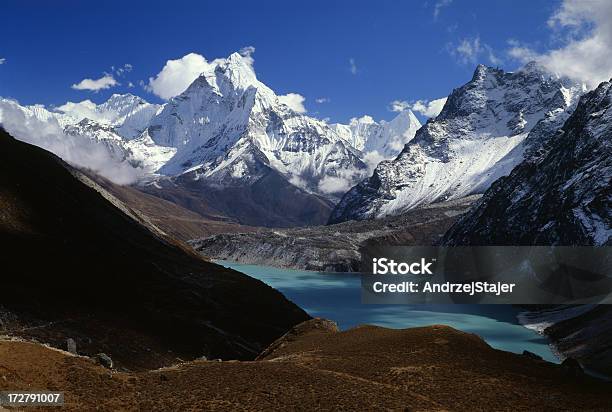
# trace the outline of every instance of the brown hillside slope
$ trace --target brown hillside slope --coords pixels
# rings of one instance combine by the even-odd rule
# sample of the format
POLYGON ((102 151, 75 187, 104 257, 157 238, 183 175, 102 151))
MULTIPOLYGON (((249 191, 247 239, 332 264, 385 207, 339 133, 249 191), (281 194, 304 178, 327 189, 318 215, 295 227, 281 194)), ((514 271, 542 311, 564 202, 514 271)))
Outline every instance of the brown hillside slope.
POLYGON ((110 372, 86 358, 73 356, 29 343, 0 341, 0 390, 64 390, 67 404, 65 410, 299 410, 365 410, 478 411, 610 410, 612 403, 612 386, 584 377, 570 377, 561 366, 493 349, 476 336, 442 326, 397 330, 366 326, 339 333, 325 321, 316 319, 301 325, 274 345, 261 360, 248 362, 195 361, 160 370, 136 373, 110 372))
POLYGON ((258 229, 254 227, 241 225, 227 217, 216 215, 202 215, 165 199, 144 192, 133 186, 120 186, 92 172, 85 171, 89 177, 125 204, 141 213, 166 234, 185 242, 192 239, 224 233, 238 233, 251 232, 258 229))

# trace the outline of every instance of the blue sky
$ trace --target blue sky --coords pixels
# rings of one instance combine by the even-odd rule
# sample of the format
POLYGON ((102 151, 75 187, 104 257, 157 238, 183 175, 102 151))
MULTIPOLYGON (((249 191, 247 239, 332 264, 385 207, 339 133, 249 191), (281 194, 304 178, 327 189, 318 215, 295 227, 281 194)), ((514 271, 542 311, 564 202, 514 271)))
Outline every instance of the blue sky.
POLYGON ((258 78, 280 94, 292 92, 303 95, 309 114, 345 123, 351 117, 369 114, 378 120, 394 117, 388 106, 395 100, 413 102, 419 99, 433 99, 445 96, 470 78, 477 62, 498 65, 509 70, 516 69, 528 51, 542 53, 562 43, 547 23, 560 6, 560 1, 533 1, 493 2, 489 0, 365 1, 171 1, 22 1, 4 0, 0 8, 2 16, 0 52, 0 96, 16 98, 23 104, 60 105, 67 101, 92 100, 99 103, 113 93, 133 92, 157 103, 161 100, 138 85, 159 73, 168 59, 177 59, 191 52, 201 54, 209 60, 225 56, 246 46, 255 46, 254 63, 258 78), (111 73, 120 85, 96 92, 70 88, 84 78, 99 79, 105 72, 111 73), (132 70, 119 74, 111 70, 130 63, 132 70), (508 53, 518 45, 526 50, 523 55, 508 53))

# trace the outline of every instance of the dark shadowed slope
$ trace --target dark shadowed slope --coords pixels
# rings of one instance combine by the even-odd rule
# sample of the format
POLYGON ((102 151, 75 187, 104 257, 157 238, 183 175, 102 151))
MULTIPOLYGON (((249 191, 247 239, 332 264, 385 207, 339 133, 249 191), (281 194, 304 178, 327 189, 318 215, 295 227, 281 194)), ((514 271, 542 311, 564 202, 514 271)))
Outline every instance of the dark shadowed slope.
MULTIPOLYGON (((597 89, 581 97, 576 109, 560 130, 545 139, 548 143, 534 156, 520 163, 509 175, 498 180, 489 188, 479 202, 446 233, 442 241, 444 245, 553 245, 612 246, 612 82, 604 82, 597 89)), ((585 366, 603 373, 612 374, 612 305, 603 305, 578 316, 559 322, 554 311, 549 315, 547 311, 533 315, 539 317, 539 322, 552 325, 543 331, 551 338, 562 355, 579 359, 585 366)))
POLYGON ((472 210, 464 215, 444 236, 443 244, 451 245, 612 245, 612 82, 601 83, 599 88, 582 97, 575 111, 561 129, 545 140, 550 142, 539 151, 539 156, 534 156, 520 163, 509 175, 496 181, 472 210))
POLYGON ((197 172, 190 172, 173 178, 163 179, 139 189, 177 204, 205 216, 211 213, 226 216, 244 225, 275 227, 290 227, 326 224, 334 204, 319 195, 309 193, 293 185, 282 175, 262 162, 253 166, 254 176, 247 182, 238 184, 231 181, 211 182, 197 178, 197 172))
POLYGON ((201 214, 183 207, 178 204, 142 191, 138 186, 124 186, 118 185, 92 172, 84 171, 92 179, 110 193, 139 214, 144 216, 165 233, 182 241, 186 241, 204 236, 210 236, 223 233, 243 233, 257 230, 256 227, 241 225, 232 219, 221 215, 201 214))
POLYGON ((152 367, 175 362, 177 357, 187 358, 203 355, 210 357, 249 359, 295 324, 309 318, 307 314, 287 300, 278 292, 255 279, 204 261, 172 241, 153 233, 153 224, 147 228, 121 211, 117 206, 125 208, 114 198, 116 206, 74 176, 78 173, 53 155, 39 148, 17 141, 0 130, 0 229, 2 290, 0 327, 6 333, 32 337, 64 347, 67 337, 75 338, 78 352, 89 354, 99 352, 109 353, 119 365, 130 367, 152 367))

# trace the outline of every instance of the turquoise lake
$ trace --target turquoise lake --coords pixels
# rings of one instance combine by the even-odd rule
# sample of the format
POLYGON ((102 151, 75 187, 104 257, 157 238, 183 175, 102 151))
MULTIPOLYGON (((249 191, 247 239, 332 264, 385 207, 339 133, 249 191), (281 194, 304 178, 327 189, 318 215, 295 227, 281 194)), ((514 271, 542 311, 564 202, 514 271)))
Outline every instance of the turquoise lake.
POLYGON ((462 305, 458 304, 438 305, 366 305, 361 303, 361 285, 360 276, 355 274, 327 273, 292 270, 222 261, 216 261, 221 265, 232 268, 260 280, 277 289, 312 316, 326 318, 337 322, 340 328, 344 330, 361 324, 371 324, 391 328, 406 328, 438 324, 448 325, 463 331, 477 334, 493 347, 520 354, 525 350, 535 353, 552 362, 559 362, 548 345, 547 339, 530 330, 519 325, 516 316, 520 310, 508 305, 462 305))

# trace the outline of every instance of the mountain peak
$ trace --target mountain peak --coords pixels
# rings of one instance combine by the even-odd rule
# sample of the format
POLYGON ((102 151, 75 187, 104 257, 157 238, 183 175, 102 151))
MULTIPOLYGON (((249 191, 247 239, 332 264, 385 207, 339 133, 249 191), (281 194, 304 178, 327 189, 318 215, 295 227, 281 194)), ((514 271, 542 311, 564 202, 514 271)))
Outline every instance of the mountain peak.
MULTIPOLYGON (((517 73, 521 73, 528 76, 534 76, 539 78, 550 79, 559 79, 563 77, 551 71, 535 60, 528 62, 518 69, 517 73)), ((565 83, 570 83, 569 79, 564 79, 565 83)), ((571 82, 572 83, 576 82, 571 82)))
POLYGON ((528 62, 518 70, 525 72, 539 72, 544 71, 544 68, 537 62, 533 60, 528 62))
POLYGON ((216 66, 215 71, 216 74, 222 74, 226 77, 236 86, 242 89, 245 89, 251 86, 257 87, 262 85, 257 79, 257 78, 250 61, 238 53, 236 52, 230 55, 223 63, 216 66))
POLYGON ((113 93, 110 97, 106 102, 107 103, 110 101, 115 101, 122 100, 120 101, 131 100, 136 100, 143 101, 147 102, 141 97, 135 95, 131 93, 125 93, 121 94, 117 93, 113 93))
POLYGON ((507 72, 479 64, 471 81, 453 91, 440 114, 420 128, 413 139, 404 146, 403 150, 393 161, 379 163, 372 176, 349 191, 335 209, 330 220, 334 223, 346 220, 379 217, 401 213, 423 204, 455 199, 484 191, 498 178, 506 175, 534 149, 540 146, 551 130, 556 130, 569 115, 580 89, 573 87, 568 90, 566 82, 561 79, 507 72), (558 98, 566 93, 568 98, 558 98))
POLYGON ((416 116, 411 109, 407 109, 398 113, 395 118, 390 121, 389 123, 391 123, 395 121, 399 121, 400 119, 404 119, 412 123, 417 124, 420 126, 420 122, 416 116))
POLYGON ((245 60, 244 56, 242 55, 238 52, 234 52, 227 58, 227 62, 231 64, 239 64, 246 63, 245 60))
POLYGON ((503 72, 503 71, 499 69, 484 65, 485 64, 478 64, 475 70, 472 78, 472 82, 477 82, 475 81, 483 80, 490 74, 504 73, 503 72))
POLYGON ((138 96, 134 95, 130 93, 120 94, 115 93, 110 96, 110 98, 103 103, 99 105, 97 105, 97 109, 101 111, 110 110, 124 110, 129 107, 131 108, 138 105, 143 104, 148 104, 148 102, 142 98, 138 96))
POLYGON ((582 96, 576 109, 555 135, 555 143, 541 147, 538 156, 528 158, 519 164, 505 179, 496 181, 485 193, 481 201, 458 221, 445 235, 442 245, 612 245, 612 237, 609 183, 612 177, 612 164, 609 156, 612 131, 612 116, 606 116, 612 105, 612 88, 609 83, 602 83, 597 89, 582 96))

